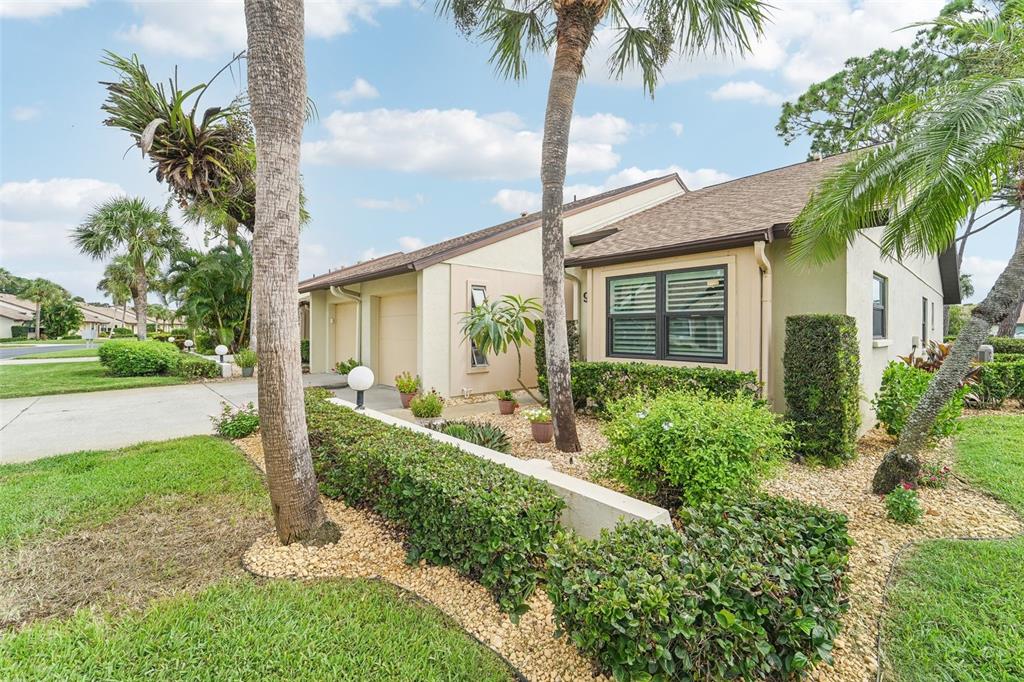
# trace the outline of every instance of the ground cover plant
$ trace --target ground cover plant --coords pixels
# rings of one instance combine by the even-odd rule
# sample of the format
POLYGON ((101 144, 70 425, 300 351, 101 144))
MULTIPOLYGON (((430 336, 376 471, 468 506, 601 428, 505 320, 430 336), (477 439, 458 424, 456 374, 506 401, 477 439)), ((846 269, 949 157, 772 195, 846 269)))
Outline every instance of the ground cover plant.
POLYGON ((884 504, 889 518, 898 523, 909 524, 918 523, 924 513, 917 492, 911 483, 904 483, 884 496, 884 504))
POLYGON ((236 409, 229 403, 223 401, 221 414, 210 418, 218 435, 230 439, 244 438, 258 430, 260 424, 258 412, 252 402, 236 409))
POLYGON ((430 427, 435 430, 457 438, 501 452, 508 453, 510 448, 509 438, 502 429, 492 424, 484 422, 472 422, 452 420, 430 427))
POLYGON ((183 377, 170 375, 130 376, 125 377, 113 376, 98 362, 31 364, 0 367, 0 398, 4 398, 98 391, 179 384, 186 381, 183 377))
MULTIPOLYGON (((175 372, 178 375, 189 379, 212 378, 217 378, 221 376, 220 366, 216 362, 197 355, 181 354, 175 372)), ((167 344, 173 348, 173 345, 167 344)))
POLYGON ((542 570, 543 550, 556 531, 564 503, 541 482, 408 429, 391 426, 327 401, 328 391, 311 390, 306 393, 306 412, 315 469, 323 494, 354 506, 373 509, 398 527, 405 534, 410 560, 451 566, 492 590, 500 606, 515 615, 525 610, 524 601, 534 589, 542 570))

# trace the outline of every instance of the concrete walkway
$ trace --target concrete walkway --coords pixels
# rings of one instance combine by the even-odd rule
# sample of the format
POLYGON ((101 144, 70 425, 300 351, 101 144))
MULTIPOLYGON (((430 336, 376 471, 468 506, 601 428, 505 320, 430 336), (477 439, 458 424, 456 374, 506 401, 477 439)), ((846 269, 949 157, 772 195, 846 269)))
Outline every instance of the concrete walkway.
MULTIPOLYGON (((219 414, 224 401, 239 406, 258 401, 256 379, 237 379, 229 381, 9 399, 0 400, 0 464, 28 461, 52 455, 82 450, 118 448, 140 442, 212 433, 211 416, 219 414)), ((376 387, 367 393, 367 405, 373 409, 390 410, 400 408, 400 398, 392 388, 376 387)), ((337 374, 305 375, 304 380, 307 386, 339 387, 340 381, 337 374)), ((354 392, 346 388, 337 391, 339 396, 354 401, 354 392)))

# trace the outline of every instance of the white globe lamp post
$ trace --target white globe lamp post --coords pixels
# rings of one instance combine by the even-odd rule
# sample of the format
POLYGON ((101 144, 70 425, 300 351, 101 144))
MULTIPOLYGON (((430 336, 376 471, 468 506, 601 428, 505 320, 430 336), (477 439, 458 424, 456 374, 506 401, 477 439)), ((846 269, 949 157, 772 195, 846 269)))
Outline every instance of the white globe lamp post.
POLYGON ((375 377, 371 369, 365 366, 357 366, 348 373, 348 383, 349 387, 356 391, 357 401, 356 410, 364 410, 364 391, 369 390, 374 384, 375 377))
POLYGON ((219 356, 220 362, 223 363, 224 361, 224 357, 228 352, 227 346, 221 344, 215 347, 215 354, 219 356))

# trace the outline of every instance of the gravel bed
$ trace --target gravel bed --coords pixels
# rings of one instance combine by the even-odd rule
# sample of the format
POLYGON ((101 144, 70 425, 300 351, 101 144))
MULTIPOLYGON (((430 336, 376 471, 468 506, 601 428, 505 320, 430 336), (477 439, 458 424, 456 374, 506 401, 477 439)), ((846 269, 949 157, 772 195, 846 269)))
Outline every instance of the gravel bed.
MULTIPOLYGON (((333 577, 381 578, 419 595, 443 611, 469 633, 504 657, 528 679, 535 682, 565 682, 581 680, 611 681, 594 671, 592 663, 581 655, 565 637, 556 638, 551 602, 540 589, 528 601, 530 610, 515 624, 498 609, 492 595, 482 586, 461 576, 449 567, 431 566, 423 562, 410 566, 405 563, 406 552, 398 535, 373 513, 347 507, 343 502, 324 499, 326 513, 341 529, 341 538, 337 543, 321 547, 281 546, 274 532, 261 536, 243 556, 243 565, 254 574, 272 578, 313 579, 333 577)), ((234 441, 262 469, 264 464, 259 436, 234 441)))
MULTIPOLYGON (((840 469, 815 468, 794 464, 787 465, 777 477, 765 483, 764 489, 768 492, 815 504, 846 514, 849 519, 849 531, 856 543, 850 554, 850 609, 843 619, 843 628, 834 645, 835 666, 819 665, 808 678, 821 682, 865 682, 877 676, 877 642, 885 582, 900 550, 906 543, 935 538, 1003 538, 1024 533, 1024 526, 1008 507, 952 477, 945 489, 920 489, 919 494, 926 513, 918 525, 900 525, 888 519, 881 498, 870 492, 871 479, 883 455, 893 444, 892 438, 875 429, 860 440, 858 459, 840 469)), ((952 464, 952 444, 947 440, 929 458, 938 463, 952 464)))

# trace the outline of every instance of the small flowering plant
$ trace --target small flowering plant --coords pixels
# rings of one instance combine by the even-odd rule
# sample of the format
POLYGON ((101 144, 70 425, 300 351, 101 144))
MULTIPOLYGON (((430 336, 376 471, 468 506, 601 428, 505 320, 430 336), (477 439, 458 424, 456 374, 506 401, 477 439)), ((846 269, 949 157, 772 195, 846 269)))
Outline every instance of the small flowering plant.
POLYGON ((921 506, 918 494, 913 484, 905 482, 883 497, 888 517, 898 523, 915 524, 920 520, 924 512, 921 506))
POLYGON ((523 411, 523 416, 532 423, 550 423, 553 419, 549 408, 542 407, 530 409, 523 411))
POLYGON ((951 468, 948 466, 925 462, 921 466, 917 481, 918 487, 937 488, 945 488, 951 475, 951 468))

